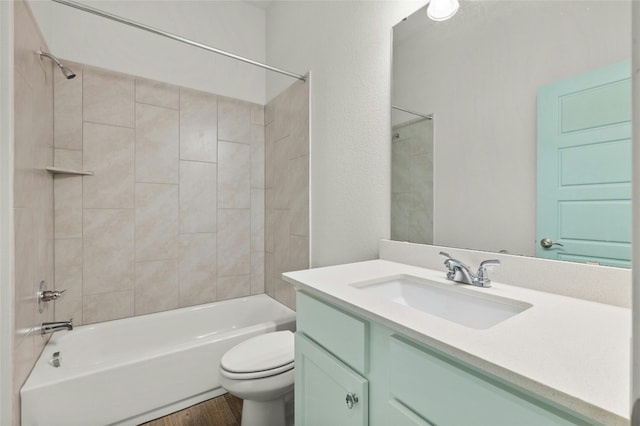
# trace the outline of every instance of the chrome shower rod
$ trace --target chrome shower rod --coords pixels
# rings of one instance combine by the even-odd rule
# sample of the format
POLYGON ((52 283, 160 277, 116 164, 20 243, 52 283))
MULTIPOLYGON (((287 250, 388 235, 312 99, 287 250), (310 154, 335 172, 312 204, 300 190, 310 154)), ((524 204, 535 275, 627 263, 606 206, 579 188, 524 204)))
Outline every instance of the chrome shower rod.
MULTIPOLYGON (((432 121, 433 117, 432 115, 427 115, 410 110, 399 107, 395 105, 392 105, 392 108, 397 110, 401 111, 418 116, 432 121)), ((53 0, 56 1, 58 0, 53 0)))
POLYGON ((180 42, 208 51, 247 63, 271 71, 295 78, 302 81, 306 81, 306 76, 297 74, 271 66, 225 51, 195 41, 187 38, 183 37, 137 22, 82 4, 68 0, 51 0, 54 2, 86 12, 130 26, 155 34, 180 42))

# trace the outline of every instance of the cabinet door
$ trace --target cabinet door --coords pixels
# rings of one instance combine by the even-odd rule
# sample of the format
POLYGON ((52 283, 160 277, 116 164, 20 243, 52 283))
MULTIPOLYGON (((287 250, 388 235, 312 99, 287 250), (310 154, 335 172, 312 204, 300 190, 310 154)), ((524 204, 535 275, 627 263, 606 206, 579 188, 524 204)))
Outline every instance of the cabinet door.
POLYGON ((325 426, 329 425, 352 426, 366 426, 368 422, 368 381, 352 370, 333 356, 314 343, 303 334, 297 331, 295 343, 295 422, 296 426, 325 426), (352 403, 348 403, 348 395, 352 403))

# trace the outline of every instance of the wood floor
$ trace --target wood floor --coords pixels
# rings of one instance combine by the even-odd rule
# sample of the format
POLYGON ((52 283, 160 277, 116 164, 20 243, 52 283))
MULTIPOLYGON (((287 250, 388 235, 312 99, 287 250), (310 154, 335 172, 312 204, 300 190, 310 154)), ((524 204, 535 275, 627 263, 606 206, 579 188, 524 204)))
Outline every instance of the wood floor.
POLYGON ((241 426, 242 399, 237 398, 227 393, 219 397, 211 399, 183 410, 141 425, 142 426, 241 426))

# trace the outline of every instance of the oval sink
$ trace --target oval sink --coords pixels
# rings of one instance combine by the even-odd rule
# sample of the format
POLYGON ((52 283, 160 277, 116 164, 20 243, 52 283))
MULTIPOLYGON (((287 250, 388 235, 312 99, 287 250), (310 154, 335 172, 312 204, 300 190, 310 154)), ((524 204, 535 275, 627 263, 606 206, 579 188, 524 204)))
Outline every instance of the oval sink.
POLYGON ((361 283, 351 284, 356 288, 381 297, 396 303, 411 307, 470 328, 481 329, 486 329, 518 314, 531 307, 531 304, 515 300, 468 290, 457 285, 445 284, 430 280, 407 275, 399 275, 361 283))

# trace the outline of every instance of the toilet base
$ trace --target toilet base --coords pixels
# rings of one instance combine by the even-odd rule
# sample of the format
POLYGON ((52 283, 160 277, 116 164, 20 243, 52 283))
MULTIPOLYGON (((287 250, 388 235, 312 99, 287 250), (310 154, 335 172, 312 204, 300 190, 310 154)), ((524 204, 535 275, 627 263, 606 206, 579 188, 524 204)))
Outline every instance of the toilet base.
POLYGON ((285 405, 285 397, 281 397, 274 400, 268 401, 264 401, 244 400, 243 402, 241 426, 286 426, 285 405))

